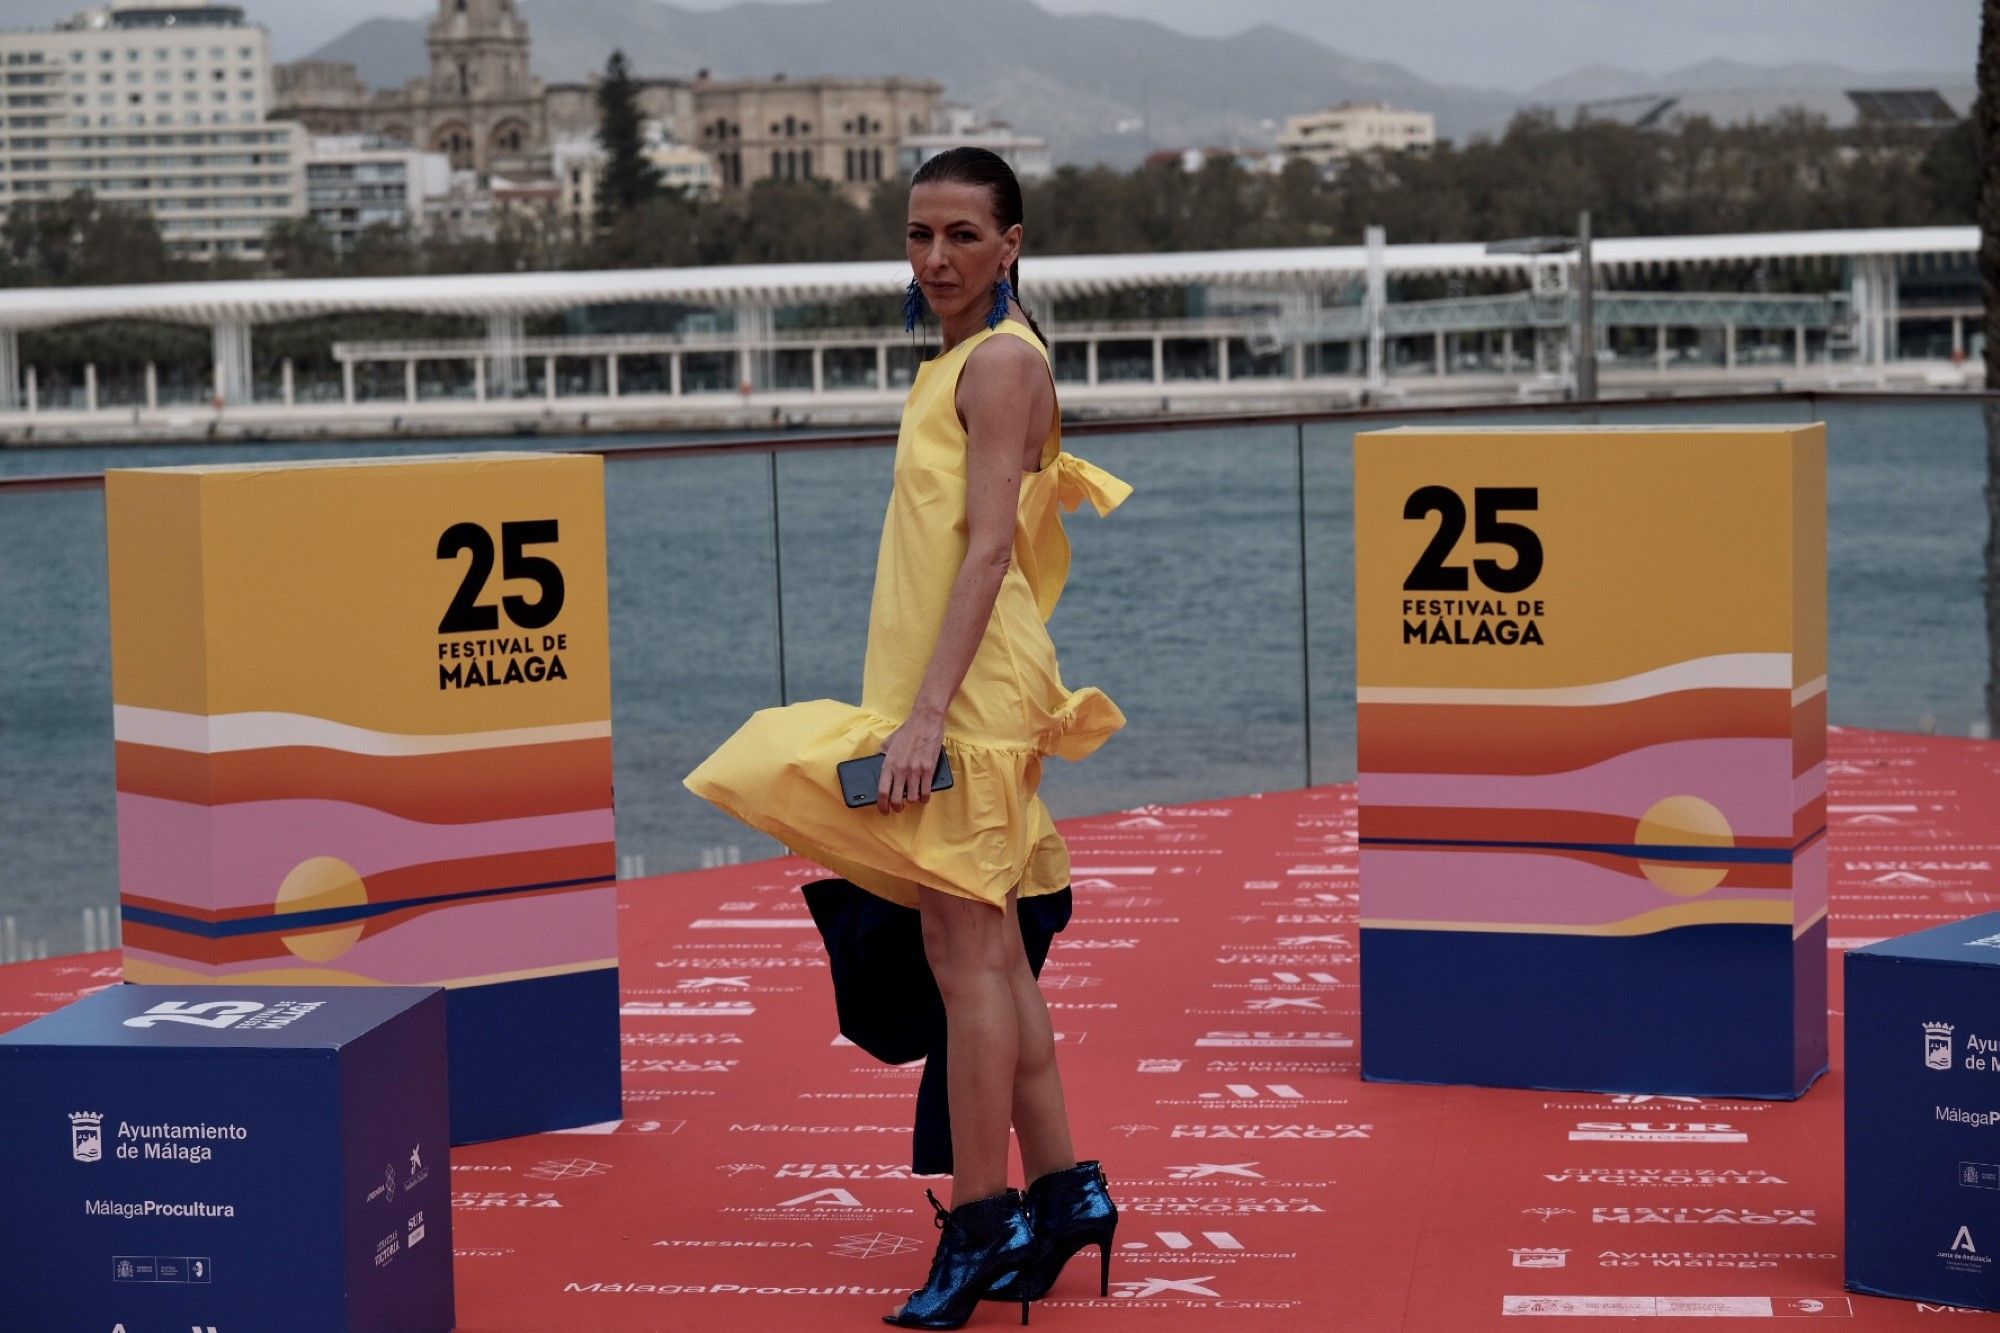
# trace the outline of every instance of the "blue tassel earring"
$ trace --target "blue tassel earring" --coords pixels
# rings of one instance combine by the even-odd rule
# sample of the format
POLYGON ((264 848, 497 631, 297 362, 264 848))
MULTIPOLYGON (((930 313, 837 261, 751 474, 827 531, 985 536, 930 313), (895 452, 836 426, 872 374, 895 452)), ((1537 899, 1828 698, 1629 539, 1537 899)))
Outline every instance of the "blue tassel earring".
POLYGON ((908 285, 903 303, 906 332, 914 331, 925 311, 925 302, 919 282, 914 276, 908 285))
POLYGON ((986 328, 996 328, 1005 319, 1010 302, 1015 294, 1009 280, 1003 277, 994 286, 994 303, 985 321, 986 328))

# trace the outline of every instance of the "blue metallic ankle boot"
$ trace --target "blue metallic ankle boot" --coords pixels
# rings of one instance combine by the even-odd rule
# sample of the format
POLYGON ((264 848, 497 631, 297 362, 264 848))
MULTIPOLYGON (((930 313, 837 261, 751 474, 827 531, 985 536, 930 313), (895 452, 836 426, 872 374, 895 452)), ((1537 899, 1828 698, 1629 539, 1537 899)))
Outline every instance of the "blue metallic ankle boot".
MULTIPOLYGON (((999 1281, 1013 1281, 1018 1288, 1020 1271, 1037 1258, 1037 1247, 1020 1190, 1008 1189, 999 1195, 962 1204, 948 1212, 929 1189, 925 1192, 936 1211, 935 1224, 942 1232, 926 1283, 897 1311, 883 1317, 885 1323, 906 1328, 957 1329, 966 1323, 982 1296, 999 1281)), ((1022 1293, 1007 1298, 1020 1300, 1023 1325, 1029 1322, 1030 1298, 1022 1293)))
POLYGON ((986 1289, 986 1300, 1041 1299, 1048 1294, 1065 1264, 1083 1247, 1095 1244, 1100 1252, 1100 1296, 1108 1295, 1108 1272, 1118 1213, 1110 1194, 1100 1162, 1093 1160, 1037 1178, 1027 1190, 1028 1211, 1039 1253, 1031 1263, 986 1289))

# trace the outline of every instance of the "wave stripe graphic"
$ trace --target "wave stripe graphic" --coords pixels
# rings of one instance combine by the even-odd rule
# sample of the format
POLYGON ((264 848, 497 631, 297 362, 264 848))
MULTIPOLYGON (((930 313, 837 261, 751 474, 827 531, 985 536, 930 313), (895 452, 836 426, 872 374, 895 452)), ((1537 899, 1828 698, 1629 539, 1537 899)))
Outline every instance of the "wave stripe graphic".
MULTIPOLYGON (((368 902, 391 904, 422 898, 475 893, 508 884, 566 883, 615 878, 615 844, 606 842, 412 864, 367 875, 365 886, 368 902)), ((123 904, 205 922, 220 922, 268 917, 278 909, 270 895, 225 906, 193 903, 133 892, 123 895, 123 904)))
POLYGON ((212 983, 223 977, 237 985, 366 985, 417 984, 456 989, 596 971, 617 969, 619 959, 611 957, 497 973, 463 977, 432 977, 416 982, 387 982, 367 975, 323 967, 273 968, 235 972, 224 969, 194 969, 174 965, 182 960, 162 960, 128 949, 123 960, 126 981, 141 984, 175 984, 212 983))
POLYGON ((1702 689, 1589 707, 1544 709, 1491 705, 1440 706, 1370 703, 1359 705, 1357 765, 1362 774, 1390 772, 1550 774, 1571 771, 1648 747, 1692 740, 1757 739, 1790 740, 1798 713, 1816 711, 1811 701, 1795 710, 1784 692, 1738 689, 1702 689))
MULTIPOLYGON (((1467 846, 1463 845, 1423 846, 1383 843, 1362 847, 1364 857, 1431 855, 1484 862, 1495 860, 1506 864, 1508 857, 1533 857, 1538 864, 1557 863, 1606 873, 1629 883, 1646 886, 1647 892, 1657 899, 1662 895, 1646 873, 1646 866, 1657 862, 1630 856, 1617 856, 1588 852, 1537 850, 1514 847, 1467 846)), ((1749 891, 1792 890, 1796 861, 1733 865, 1726 868, 1727 887, 1749 891)), ((1380 892, 1385 886, 1376 882, 1372 889, 1364 888, 1364 904, 1369 892, 1380 892)), ((1371 884, 1368 871, 1363 870, 1363 885, 1371 884)), ((1459 873, 1476 874, 1479 870, 1469 867, 1459 873)), ((1399 863, 1396 874, 1405 873, 1399 863)))
POLYGON ((1359 923, 1362 929, 1600 936, 1636 936, 1691 926, 1759 924, 1792 927, 1795 935, 1806 927, 1794 927, 1791 902, 1756 903, 1732 900, 1726 901, 1681 903, 1659 908, 1618 921, 1587 925, 1558 923, 1418 921, 1404 921, 1363 917, 1359 923))
MULTIPOLYGON (((1560 808, 1395 806, 1384 804, 1360 808, 1358 833, 1362 844, 1424 842, 1443 834, 1456 843, 1499 846, 1560 845, 1587 850, 1602 846, 1628 848, 1636 844, 1641 821, 1634 816, 1560 808)), ((1788 850, 1803 839, 1793 837, 1791 812, 1786 812, 1777 831, 1758 833, 1738 828, 1723 846, 1788 850)), ((1670 845, 1684 845, 1676 839, 1670 845)))
POLYGON ((1356 691, 1359 703, 1532 706, 1551 707, 1593 706, 1629 702, 1659 695, 1698 689, 1783 690, 1800 700, 1826 688, 1824 675, 1794 690, 1791 654, 1745 653, 1716 655, 1679 662, 1621 678, 1575 686, 1515 688, 1393 687, 1361 687, 1356 691))
MULTIPOLYGON (((313 919, 305 913, 223 924, 260 926, 256 933, 214 935, 128 916, 124 939, 139 948, 213 968, 257 963, 293 965, 322 945, 335 951, 319 959, 372 975, 384 975, 376 964, 395 960, 400 975, 468 974, 501 966, 534 966, 615 952, 614 880, 602 877, 556 888, 531 885, 486 896, 445 896, 439 901, 418 904, 388 903, 383 914, 327 924, 293 924, 313 919)), ((170 911, 165 917, 186 926, 191 917, 170 911)))
POLYGON ((1668 895, 1636 861, 1614 862, 1558 853, 1466 848, 1369 848, 1360 853, 1364 916, 1402 921, 1534 923, 1592 925, 1621 921, 1681 901, 1795 903, 1792 866, 1729 867, 1721 883, 1697 896, 1668 895))
POLYGON ((363 879, 412 865, 615 842, 614 815, 610 808, 467 824, 426 824, 341 802, 302 800, 256 802, 209 808, 122 793, 115 800, 120 831, 120 882, 136 895, 182 903, 203 903, 221 909, 252 904, 267 905, 275 889, 302 860, 311 855, 334 855, 346 860, 363 879))
POLYGON ((1659 844, 1580 843, 1434 838, 1376 838, 1360 837, 1360 846, 1374 848, 1468 848, 1499 851, 1538 851, 1573 852, 1657 862, 1699 865, 1789 865, 1798 848, 1758 846, 1706 847, 1659 844))
POLYGON ((316 928, 357 922, 408 910, 439 905, 476 901, 503 895, 597 886, 613 882, 610 876, 584 879, 508 886, 408 899, 217 921, 209 921, 127 905, 121 913, 126 920, 210 939, 263 934, 296 934, 316 928))
POLYGON ((473 976, 587 962, 616 953, 615 885, 608 884, 557 894, 537 894, 456 904, 447 911, 411 913, 385 929, 360 936, 331 956, 296 957, 286 941, 324 944, 347 931, 305 932, 283 937, 249 937, 207 942, 152 925, 128 924, 126 943, 151 957, 207 967, 218 977, 249 968, 330 966, 385 981, 414 984, 442 976, 473 976))
POLYGON ((1792 776, 1792 746, 1778 737, 1675 741, 1641 748, 1574 769, 1539 775, 1384 772, 1362 772, 1359 777, 1359 803, 1364 819, 1371 808, 1396 806, 1587 811, 1638 819, 1665 794, 1700 791, 1739 831, 1776 833, 1791 826, 1794 809, 1824 792, 1823 782, 1792 776))
POLYGON ((418 734, 372 730, 306 714, 283 712, 247 712, 207 715, 114 704, 114 738, 119 741, 203 754, 297 746, 337 750, 352 754, 388 756, 441 754, 610 738, 610 719, 575 723, 452 734, 418 734))
MULTIPOLYGON (((1628 843, 1617 853, 1530 847, 1515 843, 1472 842, 1423 844, 1411 842, 1363 839, 1360 844, 1363 862, 1364 905, 1370 893, 1400 892, 1407 872, 1405 857, 1441 857, 1470 863, 1452 872, 1483 891, 1512 875, 1510 858, 1522 858, 1539 865, 1567 865, 1602 872, 1633 883, 1651 883, 1646 866, 1667 864, 1667 857, 1634 855, 1628 843), (1382 858, 1396 858, 1393 871, 1382 858), (1378 869, 1367 869, 1373 857, 1378 869)), ((1815 851, 1825 846, 1824 828, 1804 834, 1792 848, 1792 859, 1730 864, 1724 867, 1727 885, 1733 889, 1790 891, 1801 866, 1815 851)))
POLYGON ((128 903, 121 910, 125 920, 211 939, 264 934, 294 934, 317 928, 358 922, 419 908, 474 901, 512 894, 524 894, 602 885, 614 882, 614 877, 606 875, 567 880, 503 886, 346 906, 215 920, 147 908, 128 903))
POLYGON ((468 823, 597 809, 611 805, 611 740, 605 738, 421 755, 366 755, 314 747, 288 746, 205 754, 132 742, 116 743, 118 792, 205 806, 289 799, 325 799, 366 807, 426 823, 468 823))

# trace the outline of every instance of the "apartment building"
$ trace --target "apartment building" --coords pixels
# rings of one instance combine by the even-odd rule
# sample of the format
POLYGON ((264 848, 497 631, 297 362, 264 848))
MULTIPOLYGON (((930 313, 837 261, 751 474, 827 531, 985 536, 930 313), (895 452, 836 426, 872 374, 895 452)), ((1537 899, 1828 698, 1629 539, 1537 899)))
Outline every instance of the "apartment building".
POLYGON ((427 201, 450 192, 450 163, 444 154, 425 152, 368 135, 315 137, 306 164, 307 211, 322 226, 336 251, 344 253, 370 228, 386 228, 406 234, 423 227, 427 201))
POLYGON ((50 30, 0 32, 0 215, 23 203, 84 192, 151 212, 171 249, 185 257, 259 258, 271 223, 303 213, 306 142, 301 126, 267 120, 271 97, 270 36, 234 5, 168 0, 123 0, 85 12, 50 30))

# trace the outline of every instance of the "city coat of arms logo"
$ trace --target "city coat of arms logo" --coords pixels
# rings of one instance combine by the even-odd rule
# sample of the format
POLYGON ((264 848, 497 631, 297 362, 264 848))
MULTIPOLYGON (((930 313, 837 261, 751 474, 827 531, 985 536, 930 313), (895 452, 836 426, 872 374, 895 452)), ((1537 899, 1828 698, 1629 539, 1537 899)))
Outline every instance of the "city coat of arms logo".
POLYGON ((1935 1070, 1950 1070, 1953 1064, 1952 1042, 1953 1024, 1941 1022, 1925 1022, 1923 1026, 1924 1040, 1924 1063, 1927 1068, 1935 1070))
POLYGON ((93 1163, 102 1160, 102 1144, 101 1129, 103 1114, 96 1112, 79 1112, 69 1114, 71 1130, 72 1156, 77 1162, 93 1163))

